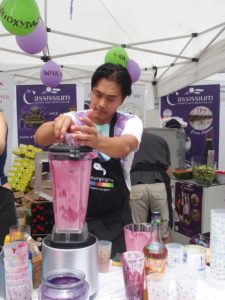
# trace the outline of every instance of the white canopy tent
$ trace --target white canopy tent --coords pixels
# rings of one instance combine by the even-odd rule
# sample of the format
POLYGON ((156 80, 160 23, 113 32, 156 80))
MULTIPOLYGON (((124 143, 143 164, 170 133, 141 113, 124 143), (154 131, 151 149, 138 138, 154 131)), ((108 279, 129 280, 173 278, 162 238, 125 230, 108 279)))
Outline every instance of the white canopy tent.
POLYGON ((104 57, 109 48, 115 46, 122 45, 126 48, 129 57, 136 61, 140 66, 142 70, 140 82, 154 87, 156 97, 160 97, 225 69, 225 0, 219 0, 141 0, 137 1, 131 0, 74 0, 72 18, 70 18, 70 10, 71 0, 37 0, 41 15, 48 29, 48 46, 43 53, 36 55, 28 55, 19 48, 14 37, 7 32, 1 24, 0 31, 1 42, 0 53, 1 71, 15 75, 17 83, 40 83, 39 71, 43 63, 41 57, 45 55, 50 56, 55 62, 63 66, 63 83, 89 83, 91 74, 96 67, 104 62, 104 57))

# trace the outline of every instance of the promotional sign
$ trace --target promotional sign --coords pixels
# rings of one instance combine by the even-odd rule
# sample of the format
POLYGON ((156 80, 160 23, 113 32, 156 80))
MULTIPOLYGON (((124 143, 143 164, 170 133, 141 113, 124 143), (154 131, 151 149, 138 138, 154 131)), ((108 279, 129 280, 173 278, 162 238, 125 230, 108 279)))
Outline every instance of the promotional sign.
POLYGON ((203 187, 197 185, 179 182, 175 182, 175 209, 174 226, 174 230, 186 236, 191 237, 196 234, 201 232, 202 211, 202 207, 203 187))
POLYGON ((186 134, 186 160, 190 165, 192 156, 204 156, 204 151, 215 150, 215 161, 218 162, 219 152, 219 121, 220 99, 220 85, 196 85, 184 88, 172 94, 170 94, 161 98, 161 118, 174 117, 180 117, 189 125, 185 128, 186 134))
POLYGON ((76 110, 76 84, 62 84, 54 88, 47 87, 43 85, 17 85, 16 89, 17 105, 18 134, 18 140, 19 144, 30 144, 34 145, 33 136, 39 126, 44 122, 54 120, 59 114, 67 112, 72 110, 76 110))
POLYGON ((5 173, 7 174, 12 162, 12 149, 17 146, 16 130, 14 130, 14 129, 16 125, 16 115, 15 111, 16 109, 16 105, 14 99, 14 89, 15 85, 14 78, 13 76, 2 73, 0 73, 0 110, 3 111, 4 116, 6 120, 8 128, 7 150, 7 158, 5 168, 5 173))

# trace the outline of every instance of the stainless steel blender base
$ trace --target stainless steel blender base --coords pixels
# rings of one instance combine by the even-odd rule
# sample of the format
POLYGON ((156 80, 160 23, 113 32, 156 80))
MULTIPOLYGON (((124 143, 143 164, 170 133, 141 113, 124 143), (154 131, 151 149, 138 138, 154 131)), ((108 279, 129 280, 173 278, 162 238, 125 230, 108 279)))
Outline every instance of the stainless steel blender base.
POLYGON ((43 260, 43 264, 42 277, 46 279, 49 272, 62 270, 63 269, 71 269, 75 268, 80 270, 84 272, 85 278, 89 285, 89 299, 94 299, 97 293, 98 289, 98 275, 97 252, 97 238, 93 234, 89 234, 88 240, 83 243, 72 244, 74 245, 72 247, 66 244, 59 246, 52 245, 51 239, 51 235, 47 236, 43 241, 42 248, 43 260))

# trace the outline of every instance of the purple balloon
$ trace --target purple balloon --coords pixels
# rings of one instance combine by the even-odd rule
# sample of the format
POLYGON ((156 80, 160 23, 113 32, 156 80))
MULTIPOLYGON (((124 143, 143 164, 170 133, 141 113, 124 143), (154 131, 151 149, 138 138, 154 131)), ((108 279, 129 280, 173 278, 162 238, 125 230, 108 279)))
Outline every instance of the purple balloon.
POLYGON ((50 60, 49 60, 41 67, 40 76, 42 83, 48 87, 55 87, 61 82, 62 78, 62 76, 61 67, 57 64, 50 60))
POLYGON ((140 78, 141 72, 139 65, 133 60, 132 59, 128 59, 128 62, 126 67, 128 72, 129 72, 129 74, 133 83, 137 81, 140 78))
POLYGON ((25 52, 29 54, 36 54, 40 52, 44 49, 47 44, 47 34, 46 25, 40 20, 36 28, 31 34, 24 36, 16 36, 16 41, 19 47, 25 52))

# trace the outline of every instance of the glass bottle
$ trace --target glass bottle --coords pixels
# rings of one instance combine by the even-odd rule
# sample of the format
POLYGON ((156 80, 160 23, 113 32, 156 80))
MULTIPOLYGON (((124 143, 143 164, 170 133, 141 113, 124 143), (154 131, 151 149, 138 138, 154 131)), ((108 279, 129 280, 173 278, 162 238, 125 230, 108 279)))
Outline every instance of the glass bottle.
POLYGON ((42 281, 38 291, 38 300, 84 300, 88 299, 88 284, 85 280, 85 276, 83 272, 79 270, 60 270, 54 271, 48 275, 46 279, 42 281))
POLYGON ((167 249, 161 239, 160 234, 160 229, 161 217, 160 212, 153 211, 151 215, 151 236, 148 244, 144 247, 143 251, 145 256, 145 271, 146 275, 152 272, 159 272, 161 273, 165 271, 166 260, 167 254, 167 249))
POLYGON ((207 164, 207 162, 209 154, 208 152, 211 150, 213 150, 213 141, 212 130, 211 130, 207 132, 205 138, 205 142, 202 154, 202 162, 205 164, 207 164))

